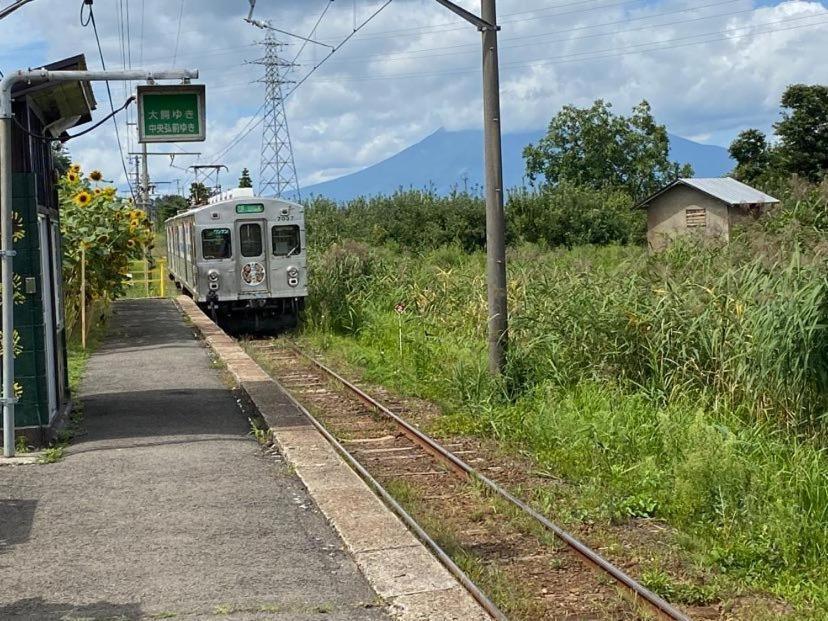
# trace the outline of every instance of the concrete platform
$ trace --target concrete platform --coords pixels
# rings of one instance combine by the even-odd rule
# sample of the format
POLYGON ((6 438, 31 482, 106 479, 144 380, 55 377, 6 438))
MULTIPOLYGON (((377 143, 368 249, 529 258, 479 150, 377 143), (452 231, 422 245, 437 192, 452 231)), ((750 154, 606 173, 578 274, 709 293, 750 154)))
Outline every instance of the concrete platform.
POLYGON ((283 454, 304 483, 312 498, 342 538, 374 590, 389 604, 394 617, 403 621, 486 621, 492 619, 474 599, 351 469, 278 384, 272 379, 230 338, 202 313, 190 298, 181 296, 177 301, 193 325, 227 368, 251 404, 266 420, 283 454))
POLYGON ((160 299, 116 303, 110 335, 91 360, 81 394, 85 410, 85 434, 77 437, 58 464, 0 468, 0 619, 249 619, 357 621, 389 619, 384 602, 372 588, 362 571, 367 561, 349 553, 300 480, 281 455, 263 455, 228 388, 172 302, 160 299))

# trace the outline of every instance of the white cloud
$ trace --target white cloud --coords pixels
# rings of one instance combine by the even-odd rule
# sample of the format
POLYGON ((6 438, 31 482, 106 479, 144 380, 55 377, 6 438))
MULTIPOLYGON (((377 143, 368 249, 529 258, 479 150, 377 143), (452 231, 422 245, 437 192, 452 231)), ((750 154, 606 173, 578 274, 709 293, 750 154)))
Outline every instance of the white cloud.
MULTIPOLYGON (((677 134, 726 141, 747 125, 768 128, 777 117, 779 99, 787 84, 828 82, 828 68, 822 61, 828 51, 828 10, 821 2, 797 0, 783 2, 666 0, 633 2, 586 0, 578 4, 556 0, 500 0, 503 125, 506 132, 541 127, 567 102, 585 106, 600 96, 625 112, 642 98, 651 101, 657 119, 677 134)), ((289 98, 288 113, 299 173, 305 184, 327 179, 377 162, 443 126, 454 130, 481 126, 480 34, 432 0, 396 0, 289 98)), ((244 0, 186 0, 175 66, 198 68, 208 88, 209 139, 205 144, 181 144, 180 149, 202 151, 202 164, 240 133, 262 102, 263 86, 254 82, 262 68, 243 63, 260 55, 253 45, 263 34, 242 21, 248 6, 244 0)), ((79 26, 79 2, 36 0, 0 23, 0 33, 7 51, 0 58, 4 71, 84 52, 91 67, 99 67, 92 29, 79 26)), ((179 0, 129 1, 132 66, 164 67, 172 64, 178 28, 179 0)), ((275 19, 285 30, 308 34, 328 0, 258 1, 257 17, 275 19)), ((123 182, 111 123, 69 145, 86 168, 99 167, 123 182)), ((123 65, 117 3, 98 2, 95 6, 104 52, 111 69, 123 65)), ((223 158, 231 173, 223 175, 224 186, 232 185, 243 166, 258 176, 261 135, 260 127, 223 158)), ((334 45, 353 29, 352 4, 335 2, 314 37, 334 45)), ((294 79, 302 76, 328 52, 309 43, 304 49, 294 79)), ((186 180, 186 173, 168 167, 166 157, 151 161, 153 178, 186 180)), ((357 0, 357 23, 379 6, 378 0, 357 0)), ((109 109, 105 91, 98 85, 98 119, 109 109)), ((138 146, 121 123, 124 149, 138 146)), ((123 85, 112 85, 116 106, 125 99, 123 85)), ((294 39, 284 53, 290 59, 300 47, 294 39)), ((478 11, 478 1, 465 0, 462 6, 478 11)))

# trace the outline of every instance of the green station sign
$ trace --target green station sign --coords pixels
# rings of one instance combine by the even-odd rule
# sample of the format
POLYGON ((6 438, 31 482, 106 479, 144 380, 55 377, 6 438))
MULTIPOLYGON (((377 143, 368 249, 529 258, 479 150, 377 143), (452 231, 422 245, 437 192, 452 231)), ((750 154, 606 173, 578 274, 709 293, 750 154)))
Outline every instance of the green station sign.
POLYGON ((205 85, 142 85, 137 88, 139 143, 188 142, 204 141, 206 137, 205 85))

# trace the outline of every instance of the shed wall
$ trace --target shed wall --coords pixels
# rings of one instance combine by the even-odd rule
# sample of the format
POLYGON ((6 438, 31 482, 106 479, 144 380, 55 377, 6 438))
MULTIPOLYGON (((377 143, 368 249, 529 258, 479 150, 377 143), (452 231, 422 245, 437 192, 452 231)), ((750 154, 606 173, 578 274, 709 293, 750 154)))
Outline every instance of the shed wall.
POLYGON ((650 249, 661 250, 675 237, 693 232, 709 237, 719 237, 727 240, 729 233, 729 221, 728 206, 716 199, 693 188, 681 185, 666 192, 651 202, 648 208, 648 229, 647 236, 650 249), (706 227, 688 227, 686 213, 688 209, 706 209, 706 227))

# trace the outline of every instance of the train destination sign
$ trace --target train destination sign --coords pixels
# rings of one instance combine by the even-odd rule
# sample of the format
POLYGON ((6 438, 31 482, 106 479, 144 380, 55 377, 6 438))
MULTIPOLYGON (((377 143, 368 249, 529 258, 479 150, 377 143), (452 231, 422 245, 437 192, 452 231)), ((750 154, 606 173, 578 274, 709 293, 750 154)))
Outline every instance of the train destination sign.
POLYGON ((247 214, 264 213, 264 204, 237 204, 236 207, 236 212, 239 214, 247 214))
POLYGON ((142 85, 137 87, 139 143, 188 142, 204 141, 206 137, 205 85, 142 85))

